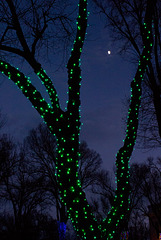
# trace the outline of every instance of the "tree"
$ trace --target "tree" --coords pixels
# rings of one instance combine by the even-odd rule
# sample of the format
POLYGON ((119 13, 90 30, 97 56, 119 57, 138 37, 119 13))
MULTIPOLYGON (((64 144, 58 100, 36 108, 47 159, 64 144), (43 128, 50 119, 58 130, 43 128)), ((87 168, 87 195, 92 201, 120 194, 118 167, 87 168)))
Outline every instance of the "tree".
POLYGON ((146 164, 132 164, 131 166, 130 173, 131 171, 130 186, 131 191, 130 194, 130 202, 128 219, 128 225, 130 237, 130 239, 145 239, 146 235, 149 234, 149 229, 147 226, 147 220, 148 220, 142 211, 141 207, 146 208, 147 204, 148 205, 142 190, 143 179, 147 172, 147 168, 146 164))
POLYGON ((57 216, 57 221, 63 221, 63 219, 66 223, 65 217, 66 219, 66 215, 65 213, 61 211, 61 203, 59 195, 59 191, 58 187, 57 180, 55 173, 56 159, 56 139, 50 132, 47 127, 41 124, 36 128, 31 130, 29 134, 24 141, 24 150, 26 155, 33 161, 36 166, 36 170, 37 174, 41 176, 42 178, 44 175, 46 184, 44 186, 46 193, 48 193, 48 197, 55 206, 56 204, 57 216))
MULTIPOLYGON (((41 214, 36 212, 26 218, 24 222, 23 231, 20 239, 24 239, 25 240, 29 239, 33 240, 46 239, 52 239, 57 240, 58 238, 57 225, 57 221, 51 218, 53 217, 50 216, 45 214, 41 214)), ((15 226, 13 216, 10 214, 0 214, 0 236, 2 240, 11 240, 14 238, 18 239, 18 235, 15 231, 15 226)))
POLYGON ((160 166, 160 162, 154 162, 153 159, 148 159, 147 163, 138 164, 136 163, 131 165, 131 175, 130 182, 131 190, 130 199, 131 199, 130 203, 129 220, 129 227, 130 231, 131 239, 141 239, 146 238, 147 233, 149 233, 150 228, 147 224, 147 219, 153 227, 153 232, 158 233, 157 225, 161 225, 160 218, 161 214, 160 210, 160 197, 161 189, 160 166))
POLYGON ((0 129, 5 125, 6 121, 6 118, 2 113, 0 109, 0 129))
POLYGON ((32 215, 36 212, 38 207, 41 208, 41 212, 45 206, 51 202, 46 198, 45 193, 43 186, 45 182, 45 176, 39 176, 39 175, 35 177, 35 170, 36 166, 34 167, 28 160, 24 155, 22 151, 18 152, 18 148, 17 150, 14 143, 14 146, 11 141, 5 139, 6 141, 3 140, 3 148, 1 148, 1 162, 3 162, 2 170, 3 170, 2 178, 0 186, 0 191, 1 201, 9 205, 12 209, 9 215, 13 216, 14 228, 14 233, 17 239, 22 239, 26 235, 28 230, 30 230, 26 228, 30 221, 29 220, 32 215))
POLYGON ((56 166, 59 189, 61 195, 61 199, 67 208, 68 215, 81 238, 88 239, 109 239, 114 238, 115 234, 127 211, 129 190, 129 159, 132 153, 136 138, 138 123, 138 113, 140 104, 141 90, 141 82, 143 77, 150 57, 152 45, 152 27, 153 9, 155 6, 155 0, 153 3, 149 0, 147 4, 144 22, 142 26, 144 30, 144 45, 137 70, 134 79, 131 83, 132 93, 127 125, 127 129, 123 147, 119 150, 116 158, 117 170, 117 188, 114 203, 105 221, 99 226, 93 215, 84 193, 81 188, 81 184, 78 175, 79 140, 80 122, 79 110, 80 102, 80 83, 81 79, 80 58, 85 37, 87 22, 87 0, 79 0, 79 15, 77 19, 77 32, 70 58, 67 65, 68 73, 68 88, 69 92, 68 99, 67 110, 63 111, 60 107, 58 97, 55 89, 51 80, 38 62, 33 58, 31 50, 26 41, 19 21, 17 15, 15 6, 11 0, 5 0, 10 10, 16 31, 17 36, 19 34, 22 47, 21 55, 27 60, 44 85, 49 95, 51 103, 47 103, 38 90, 34 87, 29 79, 20 71, 9 64, 9 63, 1 59, 0 66, 0 70, 19 87, 45 121, 52 134, 56 136, 57 140, 57 159, 56 166))
MULTIPOLYGON (((161 130, 161 103, 160 99, 161 87, 161 66, 160 62, 161 44, 161 30, 160 32, 161 6, 160 1, 157 1, 154 11, 153 26, 153 40, 154 44, 150 61, 148 63, 148 68, 144 79, 143 90, 143 98, 141 106, 140 122, 140 126, 139 133, 141 139, 139 143, 145 147, 149 147, 160 146, 161 130)), ((136 0, 121 1, 117 0, 93 0, 100 12, 105 16, 106 22, 106 26, 108 26, 111 32, 112 40, 119 43, 119 47, 120 53, 125 53, 128 58, 136 63, 136 59, 140 58, 141 50, 144 44, 144 36, 142 24, 144 20, 146 9, 147 0, 140 1, 136 0)))
POLYGON ((16 147, 12 140, 10 139, 5 135, 3 135, 0 139, 0 185, 4 180, 5 178, 9 178, 13 174, 15 166, 16 166, 17 162, 17 158, 16 147))
POLYGON ((142 210, 147 217, 149 217, 150 224, 152 225, 154 230, 156 233, 156 235, 159 235, 159 230, 158 226, 161 226, 161 219, 160 221, 161 213, 161 204, 160 200, 161 194, 161 180, 160 175, 161 177, 160 163, 161 163, 159 158, 158 161, 159 162, 154 162, 152 158, 147 165, 147 169, 150 171, 146 171, 146 175, 143 179, 143 183, 142 188, 143 193, 148 202, 149 205, 148 208, 142 208, 142 210))
POLYGON ((11 0, 1 2, 0 7, 0 14, 1 32, 0 45, 1 57, 6 60, 11 59, 11 56, 16 57, 16 61, 23 58, 30 64, 32 68, 36 71, 37 67, 36 66, 40 64, 36 60, 40 55, 44 57, 42 59, 50 61, 50 57, 48 53, 51 51, 56 53, 58 47, 60 51, 60 46, 64 46, 61 49, 66 49, 68 45, 73 37, 74 30, 73 26, 75 14, 75 9, 72 8, 72 3, 70 0, 67 2, 63 0, 48 0, 45 2, 41 0, 24 0, 23 3, 20 1, 9 1, 11 0))
POLYGON ((107 211, 110 211, 111 206, 113 206, 114 199, 115 195, 115 191, 114 184, 112 180, 112 176, 108 172, 103 169, 97 174, 97 179, 96 183, 92 186, 92 193, 98 197, 96 197, 94 198, 92 194, 90 205, 92 206, 93 211, 95 214, 97 221, 101 223, 102 220, 106 217, 107 213, 107 211))

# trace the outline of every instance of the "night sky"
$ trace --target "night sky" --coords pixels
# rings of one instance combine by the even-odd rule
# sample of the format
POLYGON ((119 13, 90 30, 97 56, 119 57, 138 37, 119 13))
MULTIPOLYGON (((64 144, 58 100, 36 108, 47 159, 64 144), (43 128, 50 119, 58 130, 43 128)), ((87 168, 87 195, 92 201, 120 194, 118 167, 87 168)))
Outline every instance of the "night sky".
MULTIPOLYGON (((122 145, 125 134, 125 127, 123 119, 126 115, 126 108, 123 104, 124 99, 130 96, 130 83, 134 76, 136 67, 118 55, 118 51, 112 43, 109 36, 108 29, 104 28, 104 24, 100 17, 90 13, 89 22, 90 25, 87 30, 87 39, 84 46, 82 56, 82 75, 81 98, 81 118, 83 125, 81 131, 80 139, 84 140, 88 143, 89 147, 97 151, 102 156, 103 164, 107 170, 111 170, 114 165, 115 159, 115 155, 122 145), (111 55, 107 54, 110 49, 111 55)), ((32 108, 31 104, 10 80, 1 76, 0 82, 3 82, 0 86, 0 106, 2 113, 7 115, 8 120, 6 126, 2 131, 8 133, 16 139, 20 141, 28 134, 29 130, 37 126, 42 120, 41 118, 34 108, 32 108)), ((52 79, 57 90, 62 108, 64 109, 67 98, 67 79, 66 68, 57 70, 56 65, 56 59, 54 59, 54 65, 47 64, 40 60, 42 65, 52 79)), ((158 151, 150 151, 140 150, 136 148, 131 159, 131 163, 135 161, 141 162, 146 160, 148 156, 159 156, 160 152, 158 151)), ((34 76, 33 83, 35 83, 39 80, 33 75, 34 76)))

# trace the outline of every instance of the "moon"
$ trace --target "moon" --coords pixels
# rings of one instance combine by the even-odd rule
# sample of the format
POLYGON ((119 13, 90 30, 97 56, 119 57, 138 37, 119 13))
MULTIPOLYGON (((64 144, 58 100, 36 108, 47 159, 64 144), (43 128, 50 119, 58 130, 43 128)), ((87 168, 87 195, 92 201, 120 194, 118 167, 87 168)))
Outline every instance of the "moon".
POLYGON ((112 54, 111 53, 110 49, 109 51, 108 49, 108 55, 112 54))

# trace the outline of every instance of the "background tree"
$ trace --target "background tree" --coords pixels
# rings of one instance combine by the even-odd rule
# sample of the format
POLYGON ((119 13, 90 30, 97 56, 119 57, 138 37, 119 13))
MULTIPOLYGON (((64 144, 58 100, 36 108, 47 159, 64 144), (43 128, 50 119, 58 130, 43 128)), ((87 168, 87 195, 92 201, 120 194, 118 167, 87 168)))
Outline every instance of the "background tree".
POLYGON ((13 143, 11 139, 10 139, 5 135, 3 135, 0 139, 0 185, 3 182, 5 178, 9 178, 13 174, 14 170, 15 165, 16 167, 17 162, 17 158, 16 147, 14 143, 13 143))
POLYGON ((23 33, 14 2, 10 0, 5 0, 8 6, 13 20, 15 29, 23 50, 18 51, 19 55, 23 56, 39 77, 44 85, 49 95, 50 103, 47 103, 38 90, 33 86, 31 82, 24 74, 4 60, 1 60, 0 67, 0 71, 6 75, 10 79, 17 84, 24 94, 30 101, 44 120, 52 134, 56 135, 57 139, 57 161, 56 165, 59 188, 62 200, 67 207, 68 214, 79 234, 82 238, 89 239, 100 239, 100 237, 108 239, 113 238, 120 223, 125 216, 128 204, 129 186, 129 177, 128 162, 133 150, 136 138, 138 123, 138 112, 140 103, 141 91, 141 81, 144 75, 148 61, 149 61, 152 44, 151 30, 153 11, 156 2, 148 1, 146 11, 143 27, 144 31, 144 47, 141 55, 139 64, 134 79, 131 84, 132 90, 131 100, 128 118, 126 135, 123 147, 118 152, 116 161, 117 167, 117 188, 114 203, 105 221, 99 227, 93 215, 84 193, 81 188, 81 184, 78 175, 79 138, 80 122, 79 110, 80 102, 80 83, 81 79, 80 58, 85 37, 87 22, 87 0, 80 0, 79 5, 79 14, 77 24, 77 32, 70 58, 67 65, 68 73, 68 80, 69 100, 67 106, 67 110, 63 111, 60 107, 58 97, 55 89, 51 80, 38 62, 33 57, 33 51, 28 44, 23 33))
POLYGON ((92 194, 90 205, 91 203, 92 208, 99 223, 100 222, 106 217, 107 213, 108 210, 109 212, 114 202, 115 190, 115 186, 112 173, 110 173, 102 169, 97 175, 97 179, 95 184, 92 187, 92 193, 98 197, 94 199, 92 194))
POLYGON ((28 230, 27 225, 30 224, 31 216, 36 212, 38 207, 43 211, 44 206, 49 205, 50 201, 46 197, 44 189, 45 177, 39 176, 34 177, 36 172, 34 166, 29 162, 22 152, 18 152, 18 151, 12 143, 11 145, 11 141, 5 141, 5 143, 3 139, 3 147, 1 156, 3 164, 2 168, 4 172, 0 187, 1 187, 0 191, 1 201, 5 203, 8 207, 12 209, 13 218, 14 224, 14 234, 17 239, 21 239, 28 235, 28 230))
POLYGON ((147 165, 147 169, 148 169, 146 176, 144 174, 142 189, 144 195, 149 205, 148 207, 142 207, 142 211, 144 212, 145 216, 149 217, 150 224, 153 226, 154 232, 155 230, 157 237, 159 234, 159 226, 161 226, 161 220, 160 222, 161 212, 161 205, 160 201, 161 193, 161 172, 160 165, 161 167, 160 160, 159 158, 157 162, 155 162, 151 159, 147 165), (152 216, 153 214, 153 218, 152 216))
POLYGON ((160 197, 161 187, 160 183, 161 179, 160 174, 160 163, 152 161, 152 159, 148 159, 147 163, 139 163, 141 164, 136 163, 132 164, 130 171, 130 187, 131 191, 130 192, 130 196, 129 215, 127 215, 128 221, 128 226, 130 235, 130 239, 147 239, 150 234, 150 228, 149 221, 153 225, 156 233, 159 231, 157 227, 160 223, 160 213, 159 209, 160 203, 160 197), (152 212, 154 217, 153 219, 151 216, 152 212))
POLYGON ((4 124, 5 125, 7 120, 6 119, 6 118, 1 111, 0 109, 0 130, 3 126, 4 128, 4 124))
POLYGON ((0 17, 1 29, 0 46, 1 58, 8 60, 16 56, 16 63, 19 58, 22 62, 23 58, 30 64, 34 71, 36 70, 36 66, 40 64, 35 60, 43 56, 43 60, 48 60, 48 64, 51 60, 49 52, 53 54, 55 53, 59 54, 57 50, 62 51, 67 50, 67 46, 71 41, 75 32, 75 28, 73 27, 75 23, 75 12, 76 8, 72 7, 72 0, 67 2, 63 0, 49 0, 45 2, 41 0, 17 1, 12 1, 10 0, 1 2, 0 7, 0 17))
MULTIPOLYGON (((52 239, 56 240, 59 238, 57 230, 57 221, 52 218, 51 216, 43 214, 33 213, 35 214, 33 214, 25 220, 24 231, 21 239, 25 239, 25 240, 29 239, 33 240, 46 239, 52 239)), ((6 240, 11 240, 14 238, 12 237, 17 237, 17 233, 15 231, 15 226, 13 218, 13 216, 8 214, 1 214, 0 217, 0 236, 2 240, 8 239, 6 240)))
MULTIPOLYGON (((121 54, 125 54, 126 58, 135 63, 140 58, 141 50, 144 44, 144 36, 142 24, 144 20, 146 9, 147 0, 140 1, 136 0, 121 1, 117 0, 92 0, 95 4, 99 12, 105 16, 105 26, 107 26, 111 33, 112 41, 118 44, 118 49, 121 54)), ((154 43, 151 58, 148 64, 148 68, 144 79, 143 90, 143 98, 141 107, 139 135, 141 138, 140 144, 146 147, 160 147, 161 139, 161 103, 160 99, 161 87, 161 65, 160 61, 161 47, 161 20, 161 6, 160 1, 157 1, 154 12, 153 25, 153 41, 154 43)))
MULTIPOLYGON (((59 189, 57 182, 57 178, 55 174, 56 158, 56 138, 52 135, 50 133, 47 127, 41 124, 35 129, 31 130, 29 136, 25 140, 25 149, 26 153, 32 160, 36 166, 36 171, 38 174, 42 174, 42 176, 46 176, 46 190, 49 194, 48 197, 53 203, 56 207, 57 215, 57 219, 58 221, 66 223, 68 218, 67 217, 66 209, 60 198, 59 189)), ((110 182, 109 179, 109 173, 105 171, 102 171, 101 164, 102 166, 102 161, 98 153, 93 150, 89 149, 86 142, 80 143, 79 152, 80 152, 78 173, 79 179, 81 183, 82 188, 90 197, 92 192, 92 199, 96 198, 95 202, 99 203, 96 195, 98 195, 102 192, 100 190, 98 191, 97 187, 103 191, 103 180, 107 187, 110 182), (104 176, 107 175, 104 180, 104 176), (102 184, 102 187, 99 186, 102 184), (92 189, 95 188, 95 191, 92 189)))

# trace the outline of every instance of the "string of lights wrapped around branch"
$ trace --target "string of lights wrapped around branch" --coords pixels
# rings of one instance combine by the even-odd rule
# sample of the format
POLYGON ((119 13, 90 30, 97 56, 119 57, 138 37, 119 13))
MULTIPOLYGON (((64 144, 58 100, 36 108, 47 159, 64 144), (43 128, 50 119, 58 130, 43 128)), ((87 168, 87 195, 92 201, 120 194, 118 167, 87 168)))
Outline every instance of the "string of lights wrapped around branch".
POLYGON ((56 94, 55 104, 55 108, 52 107, 51 104, 47 103, 40 93, 32 84, 30 80, 30 78, 26 77, 19 69, 12 66, 8 63, 6 61, 0 60, 0 71, 10 79, 13 81, 26 97, 31 102, 33 107, 37 110, 40 115, 44 120, 44 121, 48 126, 50 130, 54 135, 59 131, 59 127, 57 123, 58 122, 58 118, 62 116, 62 111, 59 106, 58 101, 57 95, 56 94))
POLYGON ((68 126, 64 125, 63 131, 59 134, 62 136, 57 138, 58 144, 58 150, 57 173, 59 185, 59 188, 61 192, 62 200, 67 207, 69 216, 72 221, 74 227, 81 239, 100 239, 101 231, 99 230, 97 222, 86 199, 85 194, 81 188, 81 184, 78 177, 78 170, 79 148, 80 114, 79 116, 80 96, 81 75, 80 62, 80 57, 85 37, 87 24, 87 0, 80 0, 79 3, 79 13, 77 21, 77 32, 70 58, 67 65, 68 73, 68 80, 69 98, 67 107, 66 118, 66 122, 68 126), (67 159, 67 161, 63 160, 67 159))
POLYGON ((51 101, 49 105, 25 75, 5 61, 0 61, 0 71, 13 81, 28 99, 43 118, 50 130, 57 138, 57 154, 56 175, 59 186, 61 198, 62 202, 66 205, 69 218, 72 220, 73 225, 81 239, 92 240, 90 239, 104 240, 113 239, 117 230, 127 211, 129 200, 128 201, 129 191, 129 161, 136 139, 138 123, 138 114, 141 96, 141 83, 150 57, 152 46, 152 32, 151 28, 152 24, 152 7, 147 7, 144 28, 145 45, 143 50, 135 77, 131 84, 131 99, 128 117, 126 136, 123 147, 119 151, 116 156, 117 174, 117 188, 114 203, 107 217, 100 226, 98 224, 86 199, 85 194, 82 190, 78 175, 79 144, 80 120, 79 108, 80 106, 80 91, 81 79, 80 58, 85 38, 87 23, 87 0, 79 0, 79 13, 77 21, 77 33, 73 48, 67 65, 68 73, 68 96, 67 111, 65 112, 60 109, 58 97, 55 89, 50 79, 47 75, 45 71, 41 68, 35 72, 41 80, 47 91, 51 101))
POLYGON ((138 122, 138 116, 141 99, 141 84, 142 80, 150 59, 152 47, 153 38, 152 33, 152 25, 153 7, 150 2, 147 2, 147 7, 143 26, 144 32, 144 37, 145 39, 144 44, 144 48, 141 56, 136 74, 131 84, 131 98, 129 110, 128 115, 126 135, 123 146, 118 152, 116 156, 116 161, 117 171, 116 175, 117 179, 117 187, 115 196, 114 203, 106 219, 104 219, 103 224, 100 226, 102 230, 103 234, 102 239, 113 239, 121 221, 123 221, 124 217, 127 212, 129 203, 129 197, 128 199, 129 193, 129 162, 135 143, 137 134, 138 122))
POLYGON ((131 84, 131 97, 130 106, 128 114, 126 136, 123 147, 119 150, 116 156, 117 175, 117 186, 116 193, 113 205, 109 213, 107 218, 103 222, 101 228, 105 239, 111 239, 115 236, 116 230, 120 223, 124 218, 125 214, 127 213, 129 202, 128 195, 129 197, 129 162, 135 143, 137 134, 138 122, 138 115, 141 99, 141 83, 143 79, 144 74, 146 70, 149 59, 150 61, 150 57, 152 46, 152 32, 151 28, 152 24, 151 22, 149 23, 144 23, 144 33, 146 37, 146 40, 142 55, 141 55, 138 68, 134 79, 131 84))

